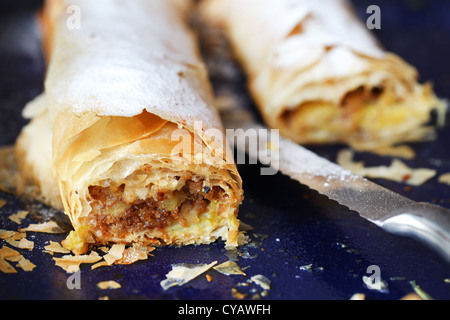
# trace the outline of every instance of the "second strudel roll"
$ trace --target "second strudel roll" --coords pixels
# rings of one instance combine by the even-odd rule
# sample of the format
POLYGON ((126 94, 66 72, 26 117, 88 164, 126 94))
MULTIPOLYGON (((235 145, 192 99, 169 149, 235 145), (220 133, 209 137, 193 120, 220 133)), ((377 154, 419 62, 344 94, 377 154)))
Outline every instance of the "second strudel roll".
POLYGON ((383 49, 374 38, 368 29, 356 16, 347 0, 202 0, 201 11, 208 21, 223 29, 231 44, 234 52, 248 77, 249 89, 267 124, 271 127, 280 129, 282 134, 302 144, 325 144, 346 143, 357 149, 370 150, 393 145, 400 142, 420 141, 434 136, 435 126, 430 124, 432 111, 437 110, 441 120, 445 117, 446 104, 437 98, 430 84, 418 84, 418 71, 398 56, 383 49))

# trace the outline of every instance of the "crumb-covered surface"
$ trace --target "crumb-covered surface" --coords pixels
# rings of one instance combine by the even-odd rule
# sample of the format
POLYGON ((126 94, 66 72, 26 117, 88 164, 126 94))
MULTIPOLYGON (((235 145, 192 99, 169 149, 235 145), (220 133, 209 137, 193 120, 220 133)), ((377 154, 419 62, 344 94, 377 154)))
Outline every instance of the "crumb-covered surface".
MULTIPOLYGON (((261 176, 259 165, 240 165, 239 170, 243 179, 246 196, 238 217, 244 222, 248 243, 233 251, 226 251, 222 243, 198 246, 157 248, 145 254, 132 248, 117 251, 110 248, 99 249, 90 257, 93 262, 80 264, 79 279, 55 264, 55 259, 69 254, 58 246, 71 229, 62 213, 39 204, 25 202, 6 192, 0 183, 0 299, 231 299, 240 300, 263 299, 350 299, 356 295, 368 299, 400 299, 412 293, 436 299, 450 299, 449 264, 427 248, 413 240, 388 234, 353 213, 282 175, 261 176), (175 264, 209 265, 217 261, 216 266, 232 261, 236 263, 235 274, 222 273, 212 268, 181 286, 174 286, 166 290, 160 285, 175 264), (373 265, 380 267, 383 291, 367 285, 371 273, 367 269, 373 265), (47 233, 56 228, 49 221, 55 221, 61 229, 56 233, 47 233), (92 266, 103 261, 113 261, 111 265, 92 266), (120 262, 134 261, 130 264, 115 264, 120 262)), ((381 5, 383 16, 383 29, 377 33, 384 44, 417 66, 426 80, 433 79, 438 94, 445 98, 450 97, 450 69, 445 61, 450 54, 450 26, 443 15, 450 10, 448 2, 435 0, 431 5, 426 1, 418 1, 414 7, 403 7, 399 1, 355 1, 362 18, 368 5, 375 3, 381 5)), ((40 92, 43 73, 42 61, 30 13, 3 14, 7 19, 0 18, 0 25, 8 25, 8 32, 0 33, 0 146, 11 145, 25 123, 19 112, 26 102, 40 92), (25 36, 26 45, 20 44, 25 36)), ((450 190, 447 184, 439 182, 439 176, 450 172, 449 125, 439 132, 439 140, 430 143, 414 145, 415 159, 402 160, 411 167, 437 170, 436 176, 420 186, 378 179, 377 182, 415 200, 435 203, 450 208, 450 190)), ((354 161, 363 161, 370 167, 391 164, 393 158, 357 152, 354 161)), ((312 148, 317 153, 333 161, 341 147, 312 148)))

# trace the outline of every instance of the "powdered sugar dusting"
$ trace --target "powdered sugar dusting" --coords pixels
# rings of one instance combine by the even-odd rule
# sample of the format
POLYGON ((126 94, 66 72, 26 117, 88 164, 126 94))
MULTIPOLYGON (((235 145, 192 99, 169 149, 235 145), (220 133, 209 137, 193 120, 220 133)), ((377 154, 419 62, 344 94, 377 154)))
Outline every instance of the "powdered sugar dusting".
POLYGON ((185 25, 184 13, 175 0, 138 0, 122 1, 100 0, 76 0, 69 3, 79 6, 81 14, 81 24, 79 29, 71 30, 65 26, 66 16, 62 15, 56 29, 54 50, 46 81, 46 93, 55 103, 48 107, 58 110, 68 107, 78 115, 91 110, 100 116, 120 116, 131 117, 139 114, 146 110, 170 121, 186 124, 194 120, 201 120, 213 127, 220 127, 217 114, 211 103, 212 99, 205 68, 197 53, 196 44, 192 35, 185 25))

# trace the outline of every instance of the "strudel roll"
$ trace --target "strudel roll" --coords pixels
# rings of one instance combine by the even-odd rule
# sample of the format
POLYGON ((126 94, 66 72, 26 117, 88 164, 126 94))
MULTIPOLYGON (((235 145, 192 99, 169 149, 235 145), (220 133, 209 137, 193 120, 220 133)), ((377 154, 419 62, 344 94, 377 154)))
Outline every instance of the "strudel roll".
POLYGON ((138 0, 122 1, 100 0, 47 0, 42 18, 45 34, 44 40, 49 63, 46 77, 44 93, 25 108, 24 115, 31 120, 18 139, 16 146, 20 170, 24 180, 39 186, 40 196, 50 204, 62 207, 70 218, 74 229, 63 243, 65 247, 79 254, 85 252, 90 244, 133 243, 152 245, 173 245, 206 244, 222 238, 230 248, 237 245, 239 222, 237 218, 238 209, 243 197, 242 182, 225 140, 219 116, 214 107, 212 93, 206 70, 197 50, 197 43, 186 22, 190 0, 138 0), (67 23, 73 13, 79 13, 79 25, 67 23))
POLYGON ((422 141, 434 136, 436 127, 432 115, 436 109, 441 124, 445 116, 447 105, 435 96, 431 84, 419 84, 417 70, 398 56, 383 49, 366 26, 359 20, 347 0, 202 0, 199 10, 208 22, 223 29, 237 58, 248 78, 248 87, 265 121, 270 127, 278 128, 283 135, 301 144, 331 144, 344 143, 361 150, 370 150, 394 145, 400 142, 422 141))

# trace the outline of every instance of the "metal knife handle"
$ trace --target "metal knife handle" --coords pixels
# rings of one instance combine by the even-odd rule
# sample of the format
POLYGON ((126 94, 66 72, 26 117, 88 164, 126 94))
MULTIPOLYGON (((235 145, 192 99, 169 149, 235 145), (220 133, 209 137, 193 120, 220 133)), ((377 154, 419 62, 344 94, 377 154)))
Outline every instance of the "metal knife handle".
POLYGON ((397 214, 383 221, 377 221, 376 223, 387 231, 394 234, 412 237, 437 251, 450 263, 450 217, 449 210, 438 206, 424 203, 418 203, 415 205, 404 209, 402 213, 397 214))

